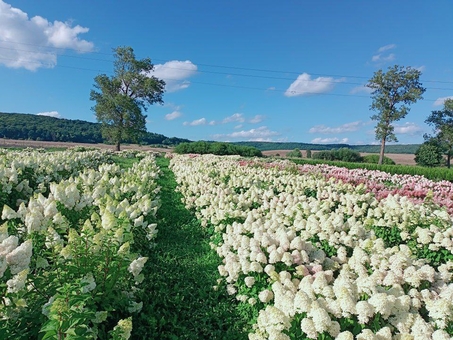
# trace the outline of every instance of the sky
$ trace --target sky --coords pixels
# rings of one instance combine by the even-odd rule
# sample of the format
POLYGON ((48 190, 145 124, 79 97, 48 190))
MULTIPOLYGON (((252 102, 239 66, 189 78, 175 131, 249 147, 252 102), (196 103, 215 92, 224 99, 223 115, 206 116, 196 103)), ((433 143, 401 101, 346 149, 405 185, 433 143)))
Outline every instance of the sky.
POLYGON ((415 68, 422 72, 420 80, 426 90, 422 99, 410 106, 410 111, 405 118, 393 124, 399 144, 423 143, 423 134, 433 132, 425 121, 432 111, 442 109, 445 99, 453 96, 453 0, 424 0, 374 1, 364 0, 328 1, 286 0, 282 1, 254 0, 205 1, 169 0, 95 0, 51 0, 41 1, 19 0, 0 0, 0 112, 26 113, 97 122, 89 96, 98 74, 113 75, 113 49, 120 46, 132 46, 137 59, 149 57, 154 65, 154 76, 166 81, 164 104, 149 106, 147 112, 147 131, 193 140, 302 142, 319 143, 378 144, 375 138, 371 94, 365 85, 375 72, 396 65, 415 68))

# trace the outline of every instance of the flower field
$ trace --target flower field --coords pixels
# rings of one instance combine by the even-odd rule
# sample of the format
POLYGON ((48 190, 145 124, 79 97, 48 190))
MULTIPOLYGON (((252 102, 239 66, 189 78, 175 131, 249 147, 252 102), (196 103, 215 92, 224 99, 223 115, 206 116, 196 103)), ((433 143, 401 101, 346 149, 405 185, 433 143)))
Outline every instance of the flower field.
POLYGON ((232 156, 172 155, 168 170, 168 160, 137 152, 114 154, 109 152, 68 150, 63 152, 19 151, 0 151, 0 335, 0 339, 244 339, 452 339, 453 332, 453 185, 448 181, 434 182, 420 176, 392 175, 380 171, 353 170, 325 165, 296 165, 288 161, 269 162, 232 156))
POLYGON ((204 156, 174 156, 170 163, 187 208, 193 210, 203 226, 212 230, 211 245, 223 261, 219 266, 219 287, 225 287, 241 306, 255 312, 256 319, 248 339, 451 339, 453 335, 453 268, 452 185, 448 182, 431 182, 421 177, 393 176, 366 170, 355 171, 325 166, 299 166, 283 161, 271 163, 208 155, 204 156))
POLYGON ((0 308, 0 339, 89 339, 102 338, 129 339, 132 328, 132 315, 139 313, 143 304, 138 299, 144 277, 141 272, 147 260, 140 252, 153 247, 157 232, 155 216, 160 204, 157 182, 159 170, 152 155, 139 155, 141 159, 126 171, 111 162, 110 153, 96 151, 84 152, 71 151, 52 153, 2 151, 0 163, 0 201, 2 208, 0 235, 0 290, 2 297, 0 308))

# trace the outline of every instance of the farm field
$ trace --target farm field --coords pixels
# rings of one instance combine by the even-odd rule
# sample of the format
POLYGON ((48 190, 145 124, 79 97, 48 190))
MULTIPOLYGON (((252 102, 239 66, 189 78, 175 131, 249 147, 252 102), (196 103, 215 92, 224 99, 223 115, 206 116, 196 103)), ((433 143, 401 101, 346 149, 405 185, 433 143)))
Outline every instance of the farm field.
POLYGON ((376 171, 296 164, 284 160, 248 159, 232 156, 228 157, 167 154, 166 158, 149 153, 128 150, 121 152, 68 150, 63 152, 17 151, 2 151, 0 162, 0 203, 2 207, 0 238, 0 289, 2 296, 0 338, 23 339, 37 338, 158 339, 451 339, 453 332, 453 185, 449 182, 435 182, 407 175, 391 175, 376 171))
MULTIPOLYGON (((392 154, 388 153, 390 154, 385 154, 385 156, 391 158, 396 164, 407 165, 416 165, 415 159, 413 154, 392 154)), ((268 151, 263 151, 263 155, 270 156, 274 156, 279 155, 283 157, 289 152, 293 150, 270 150, 268 151)), ((362 156, 370 155, 370 153, 360 153, 361 157, 362 156)), ((302 149, 302 153, 304 157, 306 156, 306 152, 302 149)), ((317 151, 312 151, 313 154, 317 151)))

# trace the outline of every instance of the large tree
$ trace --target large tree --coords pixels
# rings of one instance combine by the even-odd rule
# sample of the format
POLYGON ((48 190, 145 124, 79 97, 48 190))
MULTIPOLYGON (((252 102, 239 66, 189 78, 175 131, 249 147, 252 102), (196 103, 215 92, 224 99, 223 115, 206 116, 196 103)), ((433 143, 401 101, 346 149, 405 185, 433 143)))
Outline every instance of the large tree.
POLYGON ((95 112, 97 120, 102 124, 102 135, 111 142, 115 144, 117 151, 120 151, 120 145, 124 140, 138 141, 139 137, 146 132, 146 116, 142 111, 147 111, 147 105, 151 105, 155 103, 163 103, 162 96, 164 92, 165 82, 151 75, 154 66, 149 58, 137 60, 132 47, 118 47, 114 49, 114 74, 110 77, 104 74, 99 75, 95 77, 94 90, 91 90, 90 99, 96 102, 95 106, 91 109, 95 112))
POLYGON ((388 68, 387 73, 380 70, 374 73, 373 77, 369 81, 366 86, 373 90, 371 94, 372 102, 370 109, 379 112, 370 118, 377 121, 375 132, 376 140, 381 141, 380 155, 378 164, 382 164, 384 158, 385 142, 397 141, 392 123, 405 117, 410 109, 408 105, 416 102, 417 100, 422 99, 422 95, 425 91, 419 80, 421 71, 411 68, 396 65, 388 68))
POLYGON ((431 115, 425 120, 426 123, 433 126, 435 135, 433 136, 425 135, 425 139, 429 140, 432 139, 436 139, 447 157, 447 167, 450 168, 451 160, 452 155, 453 157, 453 99, 447 99, 444 103, 444 107, 442 110, 438 110, 432 111, 431 115))

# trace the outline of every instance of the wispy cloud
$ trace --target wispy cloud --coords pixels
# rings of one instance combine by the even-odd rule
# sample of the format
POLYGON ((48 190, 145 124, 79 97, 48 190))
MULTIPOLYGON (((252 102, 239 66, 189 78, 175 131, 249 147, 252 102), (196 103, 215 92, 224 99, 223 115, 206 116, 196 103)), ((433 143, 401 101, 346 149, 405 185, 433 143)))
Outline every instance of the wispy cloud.
POLYGON ((251 119, 249 121, 250 123, 255 124, 262 122, 265 118, 265 116, 261 115, 256 115, 251 119))
POLYGON ((40 16, 28 17, 27 13, 0 0, 0 63, 11 68, 24 68, 31 71, 34 71, 41 67, 50 68, 54 67, 57 62, 57 54, 53 48, 60 48, 71 49, 81 53, 91 52, 94 48, 94 44, 86 40, 80 39, 78 35, 89 32, 89 28, 78 25, 73 27, 71 22, 64 22, 56 20, 53 23, 40 16))
POLYGON ((358 131, 364 124, 360 121, 354 121, 356 122, 347 123, 337 127, 330 127, 323 125, 317 125, 309 129, 309 133, 333 134, 349 132, 358 131))
POLYGON ((396 44, 389 44, 384 46, 383 46, 378 49, 378 53, 381 53, 386 51, 389 50, 396 48, 396 44))
POLYGON ((401 125, 398 124, 394 124, 394 132, 399 134, 418 135, 422 133, 423 131, 421 127, 414 123, 410 122, 405 123, 401 125))
POLYGON ((332 77, 319 77, 312 80, 310 74, 304 73, 297 77, 297 78, 289 87, 285 92, 285 96, 289 97, 306 95, 323 93, 331 91, 336 83, 345 81, 345 78, 335 79, 332 77))
POLYGON ((368 94, 372 92, 373 90, 365 85, 362 85, 355 87, 351 89, 350 94, 355 94, 363 92, 364 93, 368 93, 368 94))
POLYGON ((220 121, 216 121, 214 120, 208 123, 211 125, 215 125, 233 123, 241 123, 245 122, 245 119, 242 113, 236 113, 232 115, 227 117, 220 121))
POLYGON ((222 124, 224 124, 234 122, 244 122, 245 120, 242 113, 236 113, 232 115, 227 117, 222 120, 222 124))
POLYGON ((42 112, 35 114, 41 116, 46 116, 58 118, 62 118, 62 116, 56 111, 51 111, 47 112, 42 112))
POLYGON ((372 62, 377 64, 381 64, 392 61, 396 59, 396 55, 393 53, 389 53, 387 52, 394 49, 398 46, 395 44, 390 44, 383 46, 378 49, 377 54, 373 55, 371 59, 372 62))
POLYGON ((453 99, 453 96, 448 96, 446 97, 441 97, 437 98, 433 105, 434 106, 440 106, 444 105, 445 101, 448 99, 453 99))
POLYGON ((348 138, 344 138, 340 139, 340 138, 335 137, 333 138, 316 138, 312 140, 311 139, 311 143, 318 144, 333 144, 331 143, 340 144, 347 144, 349 140, 348 138))
POLYGON ((188 88, 190 84, 189 78, 196 74, 197 70, 197 66, 188 60, 184 61, 173 60, 167 62, 163 64, 157 64, 151 74, 160 79, 164 80, 166 83, 166 88, 167 92, 174 92, 183 89, 188 88))
POLYGON ((179 111, 176 110, 174 111, 173 112, 166 115, 165 114, 165 119, 168 120, 173 120, 178 118, 182 116, 182 113, 179 111))
POLYGON ((207 122, 206 118, 200 118, 202 119, 195 120, 191 122, 184 121, 183 125, 188 126, 193 126, 206 125, 207 123, 207 122))
POLYGON ((216 134, 211 136, 217 140, 225 140, 225 139, 229 140, 233 139, 238 140, 261 141, 270 141, 271 137, 281 135, 278 132, 270 130, 265 126, 260 127, 255 129, 245 130, 235 132, 228 134, 216 134))

